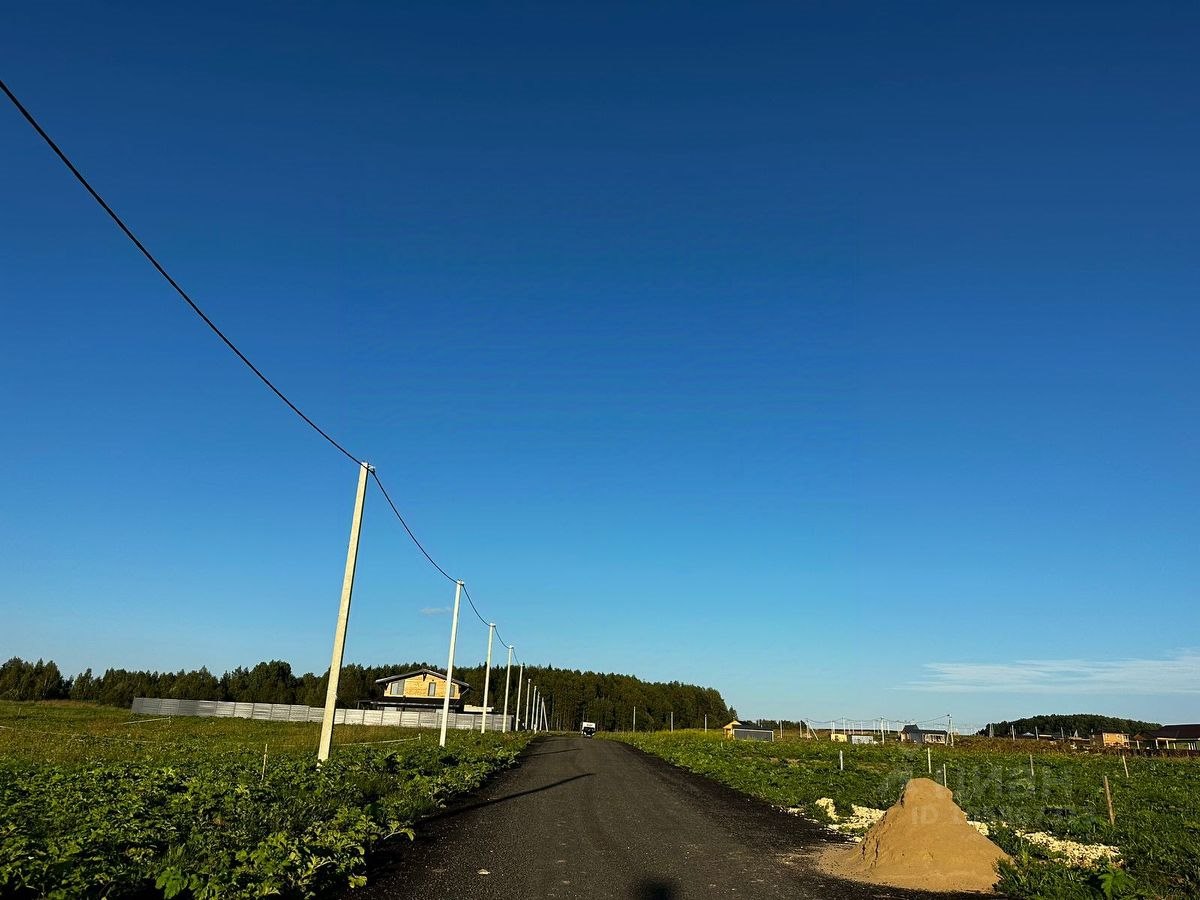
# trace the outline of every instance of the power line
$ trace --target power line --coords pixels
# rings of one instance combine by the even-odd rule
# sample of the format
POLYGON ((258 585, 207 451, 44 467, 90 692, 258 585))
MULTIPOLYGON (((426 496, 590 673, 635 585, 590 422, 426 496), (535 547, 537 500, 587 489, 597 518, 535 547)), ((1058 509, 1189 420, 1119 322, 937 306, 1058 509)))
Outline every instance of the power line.
POLYGON ((435 569, 451 582, 456 584, 458 580, 449 575, 433 558, 417 538, 392 500, 376 471, 372 469, 371 474, 388 504, 410 538, 415 545, 435 569))
POLYGON ((471 608, 475 613, 477 617, 485 626, 490 627, 491 624, 480 614, 472 599, 468 590, 464 585, 463 591, 471 608))
POLYGON ((222 331, 167 271, 157 259, 135 235, 122 219, 88 181, 4 82, 0 79, 0 87, 22 115, 86 190, 158 272, 200 318, 241 361, 281 400, 308 425, 339 451, 356 464, 360 464, 360 460, 298 408, 222 331))
MULTIPOLYGON (((370 473, 376 482, 388 505, 414 544, 434 568, 448 580, 455 584, 459 581, 446 572, 435 560, 417 538, 386 490, 375 469, 371 469, 370 473)), ((471 609, 483 625, 488 627, 492 625, 479 611, 464 582, 463 593, 471 609)), ((507 650, 513 648, 502 639, 497 631, 496 636, 507 650)))
POLYGON ((507 649, 511 650, 515 650, 514 646, 507 643, 503 639, 500 635, 499 631, 497 628, 496 636, 500 643, 507 649))
MULTIPOLYGON (((156 270, 204 323, 238 358, 267 387, 301 419, 342 454, 357 465, 363 465, 360 459, 307 415, 276 386, 229 338, 177 282, 94 187, 90 183, 1 78, 0 88, 30 125, 90 195, 156 270)), ((391 499, 374 468, 370 471, 388 504, 412 541, 433 567, 449 581, 456 582, 434 559, 417 538, 391 499)), ((473 611, 484 625, 490 625, 479 612, 469 594, 463 589, 473 611)))

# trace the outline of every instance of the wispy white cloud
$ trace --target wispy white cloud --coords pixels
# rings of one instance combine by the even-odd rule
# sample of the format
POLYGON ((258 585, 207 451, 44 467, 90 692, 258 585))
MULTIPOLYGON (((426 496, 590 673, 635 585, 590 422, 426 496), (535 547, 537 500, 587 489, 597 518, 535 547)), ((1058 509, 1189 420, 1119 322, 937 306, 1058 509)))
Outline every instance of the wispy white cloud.
POLYGON ((906 684, 906 688, 924 691, 957 693, 994 692, 1037 694, 1088 694, 1135 695, 1200 694, 1200 650, 1174 651, 1163 658, 1118 658, 1103 660, 1066 659, 1054 660, 1021 660, 1003 663, 937 662, 925 664, 926 677, 906 684))
POLYGON ((436 616, 448 614, 452 611, 450 607, 425 607, 420 610, 420 613, 425 616, 436 616))

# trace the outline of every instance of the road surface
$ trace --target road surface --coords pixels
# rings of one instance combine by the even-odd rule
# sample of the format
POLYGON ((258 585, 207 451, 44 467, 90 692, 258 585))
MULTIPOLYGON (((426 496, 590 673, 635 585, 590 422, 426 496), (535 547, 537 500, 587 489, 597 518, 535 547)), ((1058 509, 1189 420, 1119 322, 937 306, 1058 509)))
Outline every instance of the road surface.
POLYGON ((415 843, 399 842, 373 860, 370 885, 347 895, 347 900, 480 900, 497 897, 506 900, 683 900, 687 898, 924 898, 949 896, 856 884, 823 876, 812 869, 811 854, 833 840, 822 828, 613 741, 555 736, 533 742, 517 768, 502 774, 470 798, 420 823, 415 843))

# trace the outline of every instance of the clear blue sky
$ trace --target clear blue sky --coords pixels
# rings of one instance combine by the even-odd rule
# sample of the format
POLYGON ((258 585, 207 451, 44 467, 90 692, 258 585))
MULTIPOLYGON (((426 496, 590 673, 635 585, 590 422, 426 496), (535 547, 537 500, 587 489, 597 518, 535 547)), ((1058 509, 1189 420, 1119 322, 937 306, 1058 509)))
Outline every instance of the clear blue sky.
MULTIPOLYGON (((529 661, 713 684, 745 715, 987 718, 1091 710, 1171 721, 1200 719, 1200 441, 1200 80, 1195 57, 1200 11, 1180 4, 1106 4, 560 5, 231 4, 201 8, 54 3, 9 8, 0 40, 3 77, 196 299, 301 407, 378 470, 418 534, 529 661)), ((0 111, 0 416, 6 436, 0 478, 0 656, 53 657, 64 667, 224 668, 282 657, 302 671, 327 667, 356 471, 258 384, 172 294, 7 104, 0 111)), ((419 557, 375 492, 369 498, 347 659, 364 662, 445 657, 451 587, 419 557)), ((463 618, 462 660, 482 659, 486 629, 463 618)))

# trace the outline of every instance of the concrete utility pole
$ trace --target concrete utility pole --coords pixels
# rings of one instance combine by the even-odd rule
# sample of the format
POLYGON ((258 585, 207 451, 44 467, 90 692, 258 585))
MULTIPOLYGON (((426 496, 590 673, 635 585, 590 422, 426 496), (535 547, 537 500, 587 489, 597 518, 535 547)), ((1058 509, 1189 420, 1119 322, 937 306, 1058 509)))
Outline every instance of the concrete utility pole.
POLYGON ((637 709, 635 705, 633 708, 633 727, 632 729, 635 734, 636 732, 636 719, 637 709))
POLYGON ((505 690, 505 695, 502 719, 502 733, 508 732, 508 716, 507 716, 509 701, 509 692, 511 668, 513 652, 511 645, 508 649, 508 657, 506 669, 505 690))
POLYGON ((521 730, 521 704, 522 690, 524 678, 524 665, 523 662, 520 666, 518 681, 518 692, 516 700, 516 705, 514 715, 514 730, 521 730))
POLYGON ((525 723, 526 730, 531 727, 531 720, 530 715, 533 691, 532 681, 531 678, 526 680, 526 698, 525 723))
POLYGON ((531 721, 531 729, 536 732, 539 724, 537 720, 538 712, 538 702, 540 695, 537 686, 531 685, 532 698, 531 709, 530 711, 532 716, 531 721))
POLYGON ((456 582, 449 650, 443 706, 443 713, 440 730, 439 745, 444 748, 446 744, 450 701, 453 685, 452 678, 461 595, 464 583, 460 580, 456 582))
POLYGON ((949 745, 952 746, 954 745, 954 740, 953 723, 952 714, 948 714, 948 737, 949 745))
POLYGON ((485 667, 485 679, 483 701, 483 712, 481 718, 481 734, 486 732, 486 727, 488 711, 491 663, 493 638, 495 633, 495 623, 489 623, 488 643, 485 667))
POLYGON ((333 644, 326 699, 318 750, 318 762, 325 762, 330 755, 336 714, 336 703, 355 574, 368 475, 373 469, 367 462, 361 462, 339 608, 333 644))

